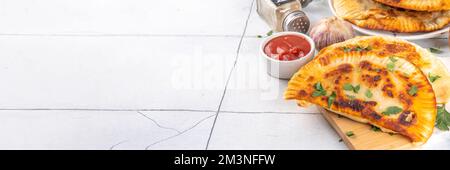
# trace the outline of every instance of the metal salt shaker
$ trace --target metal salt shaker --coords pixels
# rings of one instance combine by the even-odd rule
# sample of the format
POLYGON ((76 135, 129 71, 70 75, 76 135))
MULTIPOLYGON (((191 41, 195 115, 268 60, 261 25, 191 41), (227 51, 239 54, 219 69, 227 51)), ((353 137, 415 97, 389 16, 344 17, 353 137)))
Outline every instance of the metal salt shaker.
POLYGON ((310 21, 306 14, 301 9, 305 7, 313 0, 257 0, 257 12, 263 19, 272 29, 277 32, 288 31, 292 31, 304 33, 308 32, 310 25, 310 21))

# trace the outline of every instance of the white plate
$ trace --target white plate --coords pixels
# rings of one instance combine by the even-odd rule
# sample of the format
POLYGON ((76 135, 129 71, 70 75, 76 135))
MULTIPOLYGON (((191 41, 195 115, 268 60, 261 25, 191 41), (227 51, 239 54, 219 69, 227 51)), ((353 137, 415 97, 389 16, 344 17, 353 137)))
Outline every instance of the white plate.
MULTIPOLYGON (((357 26, 351 23, 349 24, 352 24, 353 28, 359 32, 368 35, 378 35, 391 36, 407 40, 415 40, 426 39, 436 37, 449 31, 450 29, 450 25, 447 26, 439 30, 431 32, 413 33, 399 33, 387 31, 373 30, 368 29, 360 27, 357 26)), ((335 9, 334 10, 333 0, 328 0, 330 8, 334 15, 337 16, 335 9)))

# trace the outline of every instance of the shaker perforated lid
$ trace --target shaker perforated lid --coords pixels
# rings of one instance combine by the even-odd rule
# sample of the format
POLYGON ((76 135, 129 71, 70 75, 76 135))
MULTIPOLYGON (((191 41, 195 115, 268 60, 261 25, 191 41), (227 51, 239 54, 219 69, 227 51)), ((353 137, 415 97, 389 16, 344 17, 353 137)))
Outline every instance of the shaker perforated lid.
POLYGON ((310 21, 306 14, 302 11, 295 11, 286 16, 285 20, 284 18, 283 26, 283 30, 286 31, 292 31, 304 33, 307 33, 309 29, 310 25, 310 21))

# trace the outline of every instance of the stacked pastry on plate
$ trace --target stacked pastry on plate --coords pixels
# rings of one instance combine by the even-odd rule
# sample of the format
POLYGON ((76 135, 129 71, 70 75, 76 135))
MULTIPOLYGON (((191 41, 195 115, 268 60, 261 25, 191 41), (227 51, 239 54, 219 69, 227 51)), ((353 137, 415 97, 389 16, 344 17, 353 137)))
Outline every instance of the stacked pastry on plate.
POLYGON ((380 128, 385 132, 398 133, 407 137, 415 144, 422 144, 426 142, 433 132, 437 111, 437 104, 446 103, 450 96, 450 75, 443 63, 428 51, 415 44, 399 39, 377 36, 368 36, 356 38, 324 48, 312 61, 300 69, 290 80, 284 98, 297 100, 300 106, 306 106, 312 103, 359 122, 367 123, 380 128))
POLYGON ((360 27, 377 30, 381 30, 406 33, 421 32, 428 32, 441 29, 447 26, 450 22, 450 0, 333 0, 334 7, 338 16, 360 27))

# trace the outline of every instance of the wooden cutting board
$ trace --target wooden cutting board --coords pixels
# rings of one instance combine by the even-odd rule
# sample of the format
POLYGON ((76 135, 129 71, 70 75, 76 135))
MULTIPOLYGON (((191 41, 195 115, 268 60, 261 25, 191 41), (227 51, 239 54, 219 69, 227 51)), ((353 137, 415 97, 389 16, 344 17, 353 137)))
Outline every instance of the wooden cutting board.
POLYGON ((410 141, 410 140, 403 136, 398 134, 393 135, 386 133, 382 132, 378 132, 371 130, 371 126, 367 124, 357 122, 344 117, 339 116, 321 107, 318 107, 319 110, 326 119, 332 126, 337 132, 342 139, 349 148, 353 150, 392 150, 409 149, 413 149, 414 145, 410 141), (345 134, 350 131, 353 131, 354 136, 349 137, 345 134))

